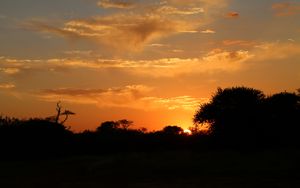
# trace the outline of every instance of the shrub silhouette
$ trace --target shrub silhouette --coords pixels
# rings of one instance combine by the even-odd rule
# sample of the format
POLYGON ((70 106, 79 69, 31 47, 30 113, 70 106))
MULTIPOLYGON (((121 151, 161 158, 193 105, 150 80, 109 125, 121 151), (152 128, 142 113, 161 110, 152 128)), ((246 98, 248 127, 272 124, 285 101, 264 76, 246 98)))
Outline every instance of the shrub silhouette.
POLYGON ((12 118, 5 118, 1 117, 0 122, 0 146, 2 150, 7 151, 3 154, 10 156, 17 156, 22 154, 27 156, 31 156, 41 154, 55 155, 62 152, 66 152, 72 141, 72 135, 74 134, 61 124, 59 124, 42 119, 38 119, 20 120, 12 118))

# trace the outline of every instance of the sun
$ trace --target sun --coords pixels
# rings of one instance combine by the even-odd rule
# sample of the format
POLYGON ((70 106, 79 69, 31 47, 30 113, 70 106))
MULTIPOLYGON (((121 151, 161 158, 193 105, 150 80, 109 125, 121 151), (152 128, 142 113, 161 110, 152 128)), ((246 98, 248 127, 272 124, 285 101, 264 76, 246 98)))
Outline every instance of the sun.
POLYGON ((190 135, 192 134, 191 130, 187 129, 186 130, 185 128, 184 133, 190 135))

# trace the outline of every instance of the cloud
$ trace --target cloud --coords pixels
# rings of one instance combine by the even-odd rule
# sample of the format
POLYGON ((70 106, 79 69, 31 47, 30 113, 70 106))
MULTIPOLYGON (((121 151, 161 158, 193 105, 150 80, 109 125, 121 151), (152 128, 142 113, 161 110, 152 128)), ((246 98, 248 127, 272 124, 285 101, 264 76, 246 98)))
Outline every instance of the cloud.
POLYGON ((141 100, 145 101, 147 103, 151 103, 151 106, 157 108, 164 108, 170 110, 176 110, 180 109, 183 110, 187 110, 192 111, 198 108, 200 104, 203 104, 208 102, 210 100, 207 98, 202 98, 198 99, 190 96, 180 96, 176 97, 165 98, 153 97, 146 97, 141 100))
POLYGON ((0 66, 0 72, 2 72, 9 75, 13 75, 16 74, 20 72, 20 69, 12 67, 5 68, 1 68, 0 66))
POLYGON ((251 52, 243 50, 233 51, 228 51, 220 49, 215 49, 210 52, 204 57, 203 56, 203 61, 208 72, 217 71, 225 71, 230 72, 240 70, 243 66, 242 62, 248 61, 248 60, 253 58, 254 56, 251 52))
POLYGON ((42 63, 45 62, 41 60, 29 59, 23 59, 9 58, 4 57, 0 58, 0 75, 2 74, 10 76, 14 76, 22 73, 26 71, 30 71, 35 70, 39 71, 44 69, 48 70, 49 66, 47 64, 46 66, 42 63))
POLYGON ((147 46, 151 47, 168 47, 169 45, 157 43, 154 43, 147 46))
POLYGON ((291 38, 289 38, 288 41, 291 42, 295 42, 297 41, 291 38))
POLYGON ((226 40, 222 41, 222 44, 226 46, 247 46, 252 47, 256 45, 256 42, 255 41, 241 40, 226 40))
MULTIPOLYGON (((300 53, 300 45, 295 42, 267 42, 261 43, 249 41, 237 40, 223 41, 224 45, 243 47, 247 47, 247 50, 236 50, 214 49, 203 55, 193 58, 169 58, 147 59, 108 59, 95 57, 87 59, 85 55, 76 57, 64 58, 40 59, 17 59, 2 57, 0 60, 0 74, 13 76, 20 74, 31 74, 35 72, 43 72, 49 74, 57 72, 63 72, 64 74, 73 70, 80 71, 92 71, 99 70, 120 71, 126 74, 147 77, 175 77, 179 75, 195 73, 202 74, 209 74, 223 72, 227 72, 229 73, 239 71, 242 69, 247 68, 247 62, 251 60, 251 62, 257 61, 257 62, 273 60, 278 60, 287 59, 293 57, 298 57, 300 53)), ((176 49, 176 54, 183 51, 176 49)))
POLYGON ((169 6, 161 6, 157 11, 162 14, 172 14, 177 15, 175 14, 180 15, 192 15, 202 13, 204 13, 204 9, 200 7, 192 7, 184 8, 180 8, 169 6))
POLYGON ((285 59, 296 56, 299 57, 300 51, 300 45, 296 44, 297 43, 285 42, 287 43, 279 42, 267 42, 259 45, 256 45, 255 48, 254 52, 256 55, 256 61, 277 60, 285 59))
POLYGON ((147 92, 151 90, 151 88, 143 85, 131 85, 121 88, 96 89, 74 89, 70 88, 50 89, 45 90, 41 91, 38 95, 42 100, 49 101, 55 101, 60 100, 73 103, 88 104, 95 104, 105 106, 116 106, 126 104, 136 100, 142 97, 147 92))
POLYGON ((144 15, 120 14, 116 15, 103 17, 97 17, 86 19, 74 20, 66 22, 62 27, 51 26, 47 24, 35 21, 26 22, 26 27, 45 32, 52 33, 72 39, 86 39, 119 49, 128 50, 139 50, 152 40, 178 33, 187 32, 194 32, 195 27, 192 22, 188 22, 172 19, 153 14, 144 15))
POLYGON ((226 17, 229 18, 237 18, 241 15, 237 12, 230 12, 228 13, 227 13, 226 17))
POLYGON ((227 0, 183 0, 185 1, 179 0, 167 0, 163 2, 177 6, 196 6, 196 5, 204 7, 204 9, 210 8, 213 7, 223 7, 227 5, 227 0))
POLYGON ((27 29, 34 30, 39 32, 55 34, 60 36, 69 38, 74 39, 76 39, 81 36, 71 30, 50 25, 45 21, 31 20, 23 23, 22 26, 27 29))
POLYGON ((101 0, 97 4, 104 8, 109 8, 126 9, 131 8, 130 11, 117 10, 111 11, 106 11, 101 15, 79 19, 75 19, 63 21, 59 24, 52 24, 48 21, 34 20, 28 21, 23 24, 25 28, 34 30, 40 32, 49 33, 73 40, 87 40, 111 47, 112 50, 121 51, 139 51, 153 41, 157 42, 159 39, 171 36, 175 34, 188 33, 197 33, 200 26, 207 24, 213 20, 216 14, 227 4, 227 0, 195 0, 179 1, 175 0, 157 1, 141 1, 109 0, 101 0))
POLYGON ((11 83, 0 83, 0 89, 11 89, 15 88, 15 85, 11 83))
POLYGON ((298 14, 300 14, 300 3, 292 2, 278 2, 280 3, 275 3, 272 5, 272 9, 274 10, 276 16, 282 17, 283 16, 292 16, 298 14))
POLYGON ((84 56, 88 56, 88 57, 93 55, 94 52, 90 50, 84 50, 86 51, 80 50, 68 50, 70 51, 65 51, 64 54, 72 56, 80 56, 78 57, 84 56))
POLYGON ((184 51, 185 50, 177 49, 173 49, 172 52, 175 53, 183 53, 184 51))
POLYGON ((216 32, 215 31, 210 29, 205 29, 207 30, 202 30, 201 33, 206 34, 215 34, 216 32))
MULTIPOLYGON (((241 68, 243 62, 253 57, 249 51, 229 51, 218 49, 210 52, 202 57, 194 58, 165 58, 149 60, 137 60, 115 59, 103 59, 99 58, 95 59, 86 59, 84 55, 83 58, 79 58, 47 59, 42 60, 14 59, 8 59, 4 58, 0 63, 0 68, 5 69, 19 70, 13 74, 17 74, 28 71, 32 74, 32 71, 45 72, 58 72, 77 69, 82 70, 102 70, 111 69, 123 71, 130 74, 147 76, 162 77, 170 77, 185 73, 210 73, 222 71, 230 72, 235 71, 241 68)), ((174 52, 179 53, 183 51, 178 49, 174 52)))
POLYGON ((101 108, 106 107, 111 107, 128 108, 145 110, 158 109, 162 109, 173 110, 177 109, 186 110, 194 110, 201 104, 209 100, 205 98, 198 99, 188 96, 182 96, 166 98, 158 97, 154 97, 148 96, 149 92, 154 88, 142 85, 130 85, 125 87, 102 89, 74 89, 70 88, 52 89, 43 90, 36 95, 40 100, 51 102, 62 101, 71 103, 88 104, 93 104, 101 108))
POLYGON ((96 4, 100 7, 105 8, 111 8, 126 9, 130 9, 135 7, 135 3, 130 1, 122 0, 101 0, 96 4))

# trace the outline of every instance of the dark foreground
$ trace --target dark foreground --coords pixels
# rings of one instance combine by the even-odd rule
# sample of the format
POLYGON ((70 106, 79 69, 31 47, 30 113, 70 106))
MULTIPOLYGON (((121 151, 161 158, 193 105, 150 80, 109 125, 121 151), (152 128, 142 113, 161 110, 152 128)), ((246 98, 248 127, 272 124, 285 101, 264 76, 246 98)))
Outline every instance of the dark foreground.
POLYGON ((79 187, 90 188, 99 187, 108 188, 113 187, 148 188, 153 187, 157 188, 168 187, 172 188, 185 187, 197 188, 200 187, 232 188, 239 187, 243 188, 264 187, 281 188, 296 187, 300 187, 300 151, 290 150, 264 151, 250 153, 229 151, 199 152, 182 151, 166 152, 114 154, 98 156, 86 156, 55 159, 32 160, 22 161, 0 161, 0 188, 7 188, 13 187, 24 188, 75 188, 79 187))

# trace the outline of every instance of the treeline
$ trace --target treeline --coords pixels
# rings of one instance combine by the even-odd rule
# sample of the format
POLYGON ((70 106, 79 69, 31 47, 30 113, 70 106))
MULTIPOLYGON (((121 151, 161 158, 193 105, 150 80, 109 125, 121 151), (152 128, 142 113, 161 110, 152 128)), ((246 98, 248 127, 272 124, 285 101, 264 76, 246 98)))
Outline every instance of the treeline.
POLYGON ((64 124, 69 115, 74 115, 74 113, 69 111, 62 112, 60 104, 57 105, 57 115, 51 118, 22 120, 14 118, 0 116, 0 145, 1 157, 12 157, 17 158, 47 156, 84 155, 94 155, 115 152, 140 151, 181 150, 195 150, 199 151, 204 150, 225 148, 249 150, 250 149, 256 149, 290 147, 299 148, 300 144, 300 90, 296 93, 283 92, 268 96, 261 91, 252 88, 242 87, 234 87, 223 89, 219 88, 209 103, 200 106, 194 117, 195 127, 192 128, 192 134, 187 134, 178 126, 167 126, 158 131, 148 132, 144 128, 138 129, 131 129, 133 122, 128 120, 110 121, 103 122, 95 131, 84 131, 80 133, 75 133, 69 130, 64 124), (209 130, 205 132, 201 131, 201 126, 206 126, 210 126, 209 130), (65 116, 62 121, 59 120, 61 116, 65 116))
MULTIPOLYGON (((87 130, 80 133, 75 133, 71 131, 62 124, 43 119, 37 119, 21 120, 14 118, 4 117, 0 117, 0 139, 1 157, 8 157, 21 158, 28 157, 78 155, 96 155, 101 154, 134 151, 153 151, 168 150, 187 149, 192 141, 192 136, 185 133, 181 127, 177 126, 167 126, 158 131, 148 132, 144 128, 138 129, 132 129, 131 126, 132 122, 127 120, 111 121, 103 122, 96 130, 92 131, 87 130)), ((205 138, 203 136, 200 140, 205 138)))

